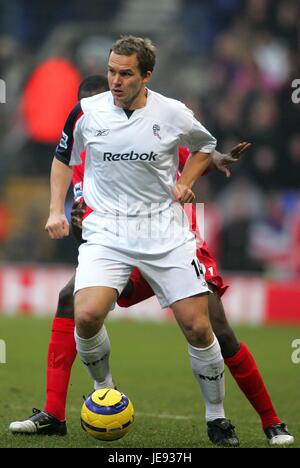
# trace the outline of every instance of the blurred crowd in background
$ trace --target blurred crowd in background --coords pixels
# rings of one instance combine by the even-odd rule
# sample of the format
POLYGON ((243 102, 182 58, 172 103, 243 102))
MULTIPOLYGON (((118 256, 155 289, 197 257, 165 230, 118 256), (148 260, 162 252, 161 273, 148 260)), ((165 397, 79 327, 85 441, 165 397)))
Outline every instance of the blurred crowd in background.
MULTIPOLYGON (((205 237, 223 269, 287 279, 300 277, 300 105, 292 100, 292 82, 300 76, 300 4, 298 0, 109 0, 50 0, 0 0, 0 78, 6 82, 6 104, 0 104, 0 133, 1 141, 0 178, 0 261, 45 262, 67 263, 76 261, 76 248, 70 239, 54 242, 49 240, 44 230, 49 200, 49 173, 54 150, 66 115, 75 102, 78 84, 83 77, 105 71, 109 47, 120 34, 148 35, 158 47, 158 62, 150 88, 185 102, 217 138, 219 151, 227 151, 241 140, 253 143, 251 149, 233 169, 230 181, 221 173, 210 174, 197 183, 197 201, 205 203, 205 237)), ((67 204, 73 203, 71 193, 67 204)))

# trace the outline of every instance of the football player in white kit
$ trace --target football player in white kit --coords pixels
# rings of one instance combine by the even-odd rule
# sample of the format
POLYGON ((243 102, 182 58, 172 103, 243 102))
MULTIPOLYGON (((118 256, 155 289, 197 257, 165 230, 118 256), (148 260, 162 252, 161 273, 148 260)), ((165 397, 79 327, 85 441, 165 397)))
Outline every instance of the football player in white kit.
POLYGON ((72 165, 80 164, 80 153, 86 149, 86 161, 84 181, 84 199, 93 212, 83 221, 83 238, 87 241, 79 248, 79 259, 75 283, 75 337, 78 354, 99 387, 113 387, 114 383, 108 368, 110 344, 103 321, 125 286, 133 267, 137 266, 154 290, 162 307, 170 307, 187 340, 191 366, 206 402, 206 416, 209 437, 216 445, 235 446, 239 443, 232 424, 225 417, 223 404, 224 392, 224 363, 218 342, 212 330, 208 316, 208 289, 196 252, 196 243, 180 204, 194 201, 192 186, 209 165, 217 141, 195 118, 192 113, 183 103, 163 96, 147 88, 155 63, 155 48, 149 39, 127 36, 116 41, 109 54, 108 69, 109 91, 80 101, 69 116, 52 165, 51 174, 51 195, 50 212, 46 227, 51 238, 56 239, 68 235, 69 227, 64 211, 64 201, 72 176, 72 165), (188 146, 192 154, 176 184, 176 172, 178 165, 178 146, 188 146))

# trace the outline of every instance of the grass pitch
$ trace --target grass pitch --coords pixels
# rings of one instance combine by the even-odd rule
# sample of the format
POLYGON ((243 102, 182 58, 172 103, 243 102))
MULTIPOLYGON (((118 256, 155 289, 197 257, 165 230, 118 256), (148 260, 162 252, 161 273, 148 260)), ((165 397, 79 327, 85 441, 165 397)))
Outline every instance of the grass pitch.
MULTIPOLYGON (((72 374, 67 406, 68 433, 67 437, 23 436, 10 434, 8 428, 10 421, 22 419, 30 415, 32 407, 43 408, 45 400, 45 366, 51 319, 21 318, 0 316, 0 338, 6 342, 6 364, 0 364, 0 447, 20 448, 25 447, 53 447, 127 448, 186 448, 212 447, 207 438, 204 417, 204 408, 197 384, 190 369, 185 341, 175 323, 158 324, 128 321, 110 321, 107 326, 112 344, 111 364, 112 372, 119 389, 128 395, 135 407, 136 417, 133 427, 124 438, 114 442, 99 442, 82 431, 79 420, 83 394, 91 392, 91 382, 79 360, 75 363, 72 374)), ((289 424, 289 428, 295 437, 295 447, 300 447, 300 364, 293 364, 291 359, 293 339, 300 338, 300 328, 276 327, 246 328, 236 328, 239 339, 246 342, 254 355, 280 417, 289 424)), ((236 426, 242 447, 267 447, 260 425, 260 420, 227 371, 226 376, 226 397, 225 404, 227 415, 236 426)))

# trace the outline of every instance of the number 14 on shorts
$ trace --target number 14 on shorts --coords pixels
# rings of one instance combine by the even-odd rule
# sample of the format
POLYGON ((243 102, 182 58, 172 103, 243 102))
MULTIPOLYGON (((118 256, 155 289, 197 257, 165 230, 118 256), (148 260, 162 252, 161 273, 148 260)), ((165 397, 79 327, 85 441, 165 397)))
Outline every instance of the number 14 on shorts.
POLYGON ((191 265, 194 267, 197 278, 202 280, 202 285, 204 286, 206 285, 205 276, 206 268, 205 270, 205 265, 201 263, 197 257, 196 257, 192 260, 191 265))

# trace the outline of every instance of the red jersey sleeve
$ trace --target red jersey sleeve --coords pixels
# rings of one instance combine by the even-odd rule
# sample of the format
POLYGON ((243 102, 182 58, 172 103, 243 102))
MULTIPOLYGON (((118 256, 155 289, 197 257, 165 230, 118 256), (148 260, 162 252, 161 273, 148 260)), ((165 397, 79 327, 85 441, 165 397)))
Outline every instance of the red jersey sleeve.
POLYGON ((182 171, 187 160, 190 155, 190 152, 188 148, 186 147, 179 147, 178 152, 179 159, 179 163, 178 168, 179 172, 183 172, 182 171))

